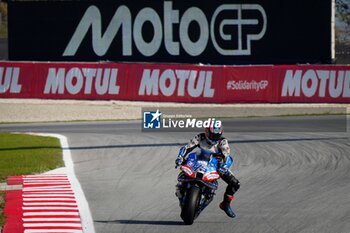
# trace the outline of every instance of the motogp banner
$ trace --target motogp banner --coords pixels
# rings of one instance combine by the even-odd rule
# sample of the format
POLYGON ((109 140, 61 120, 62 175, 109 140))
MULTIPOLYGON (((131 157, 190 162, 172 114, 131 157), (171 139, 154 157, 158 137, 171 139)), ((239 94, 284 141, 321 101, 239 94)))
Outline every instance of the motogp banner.
POLYGON ((178 102, 205 103, 276 103, 289 102, 312 103, 350 103, 350 66, 318 65, 293 65, 241 66, 216 66, 160 64, 96 63, 74 63, 14 62, 0 62, 0 98, 28 98, 61 99, 119 100, 178 102))
POLYGON ((206 0, 204 5, 203 0, 169 0, 159 1, 155 0, 141 1, 124 0, 120 1, 110 0, 45 0, 14 0, 8 1, 9 41, 9 59, 15 61, 111 61, 164 63, 211 64, 315 64, 332 62, 332 0, 309 1, 301 0, 281 0, 277 1, 265 0, 206 0))

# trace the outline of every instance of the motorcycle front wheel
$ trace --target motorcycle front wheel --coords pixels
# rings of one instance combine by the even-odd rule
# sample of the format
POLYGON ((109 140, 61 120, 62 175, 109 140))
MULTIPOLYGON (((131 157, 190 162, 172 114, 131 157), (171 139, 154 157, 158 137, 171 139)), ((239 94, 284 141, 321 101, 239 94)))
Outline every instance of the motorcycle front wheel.
POLYGON ((199 201, 201 195, 201 191, 199 187, 195 186, 192 186, 186 200, 181 212, 181 217, 186 225, 192 225, 195 218, 196 210, 198 209, 199 201))

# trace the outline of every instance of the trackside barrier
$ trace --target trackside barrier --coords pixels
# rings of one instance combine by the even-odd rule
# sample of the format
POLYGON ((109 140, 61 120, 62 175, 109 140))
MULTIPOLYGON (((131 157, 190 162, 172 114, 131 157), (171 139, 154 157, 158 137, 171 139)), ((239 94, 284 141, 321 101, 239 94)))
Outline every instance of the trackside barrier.
POLYGON ((216 103, 282 103, 287 102, 320 103, 350 103, 350 66, 320 65, 277 65, 255 66, 216 66, 194 65, 160 64, 99 63, 66 63, 62 62, 56 63, 34 62, 0 62, 0 98, 26 98, 59 99, 110 100, 156 101, 169 102, 216 103))

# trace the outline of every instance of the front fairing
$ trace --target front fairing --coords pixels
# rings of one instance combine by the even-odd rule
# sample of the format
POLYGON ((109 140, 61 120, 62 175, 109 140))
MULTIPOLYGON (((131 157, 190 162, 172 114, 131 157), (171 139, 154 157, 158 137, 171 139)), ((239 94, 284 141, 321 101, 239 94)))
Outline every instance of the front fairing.
POLYGON ((198 154, 194 153, 190 153, 188 157, 186 162, 187 163, 180 167, 180 168, 188 178, 186 179, 192 179, 191 181, 195 181, 193 179, 195 179, 203 183, 212 188, 215 188, 211 183, 216 180, 220 178, 220 177, 216 170, 217 170, 218 163, 217 159, 213 156, 211 156, 209 161, 198 159, 198 154))
POLYGON ((196 170, 200 169, 211 172, 212 171, 216 171, 217 165, 218 167, 218 161, 214 156, 210 156, 210 158, 207 162, 207 160, 199 159, 198 158, 199 155, 196 153, 192 153, 188 156, 186 164, 191 167, 194 171, 198 171, 196 170))

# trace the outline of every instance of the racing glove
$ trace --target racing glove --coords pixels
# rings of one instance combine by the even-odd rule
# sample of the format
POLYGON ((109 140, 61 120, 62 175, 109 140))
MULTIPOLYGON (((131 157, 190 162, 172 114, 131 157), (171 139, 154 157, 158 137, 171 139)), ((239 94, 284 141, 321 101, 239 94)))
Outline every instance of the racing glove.
POLYGON ((175 159, 176 168, 182 164, 184 159, 183 158, 182 156, 178 156, 176 160, 175 159))
POLYGON ((221 164, 218 169, 219 173, 222 174, 226 174, 228 172, 229 168, 228 169, 227 165, 223 164, 221 164))
POLYGON ((181 147, 178 155, 177 159, 175 160, 176 168, 182 164, 184 159, 183 157, 186 151, 186 148, 185 147, 181 147))
POLYGON ((221 162, 218 169, 219 173, 226 174, 229 170, 232 165, 232 158, 229 154, 224 160, 224 161, 221 162))

